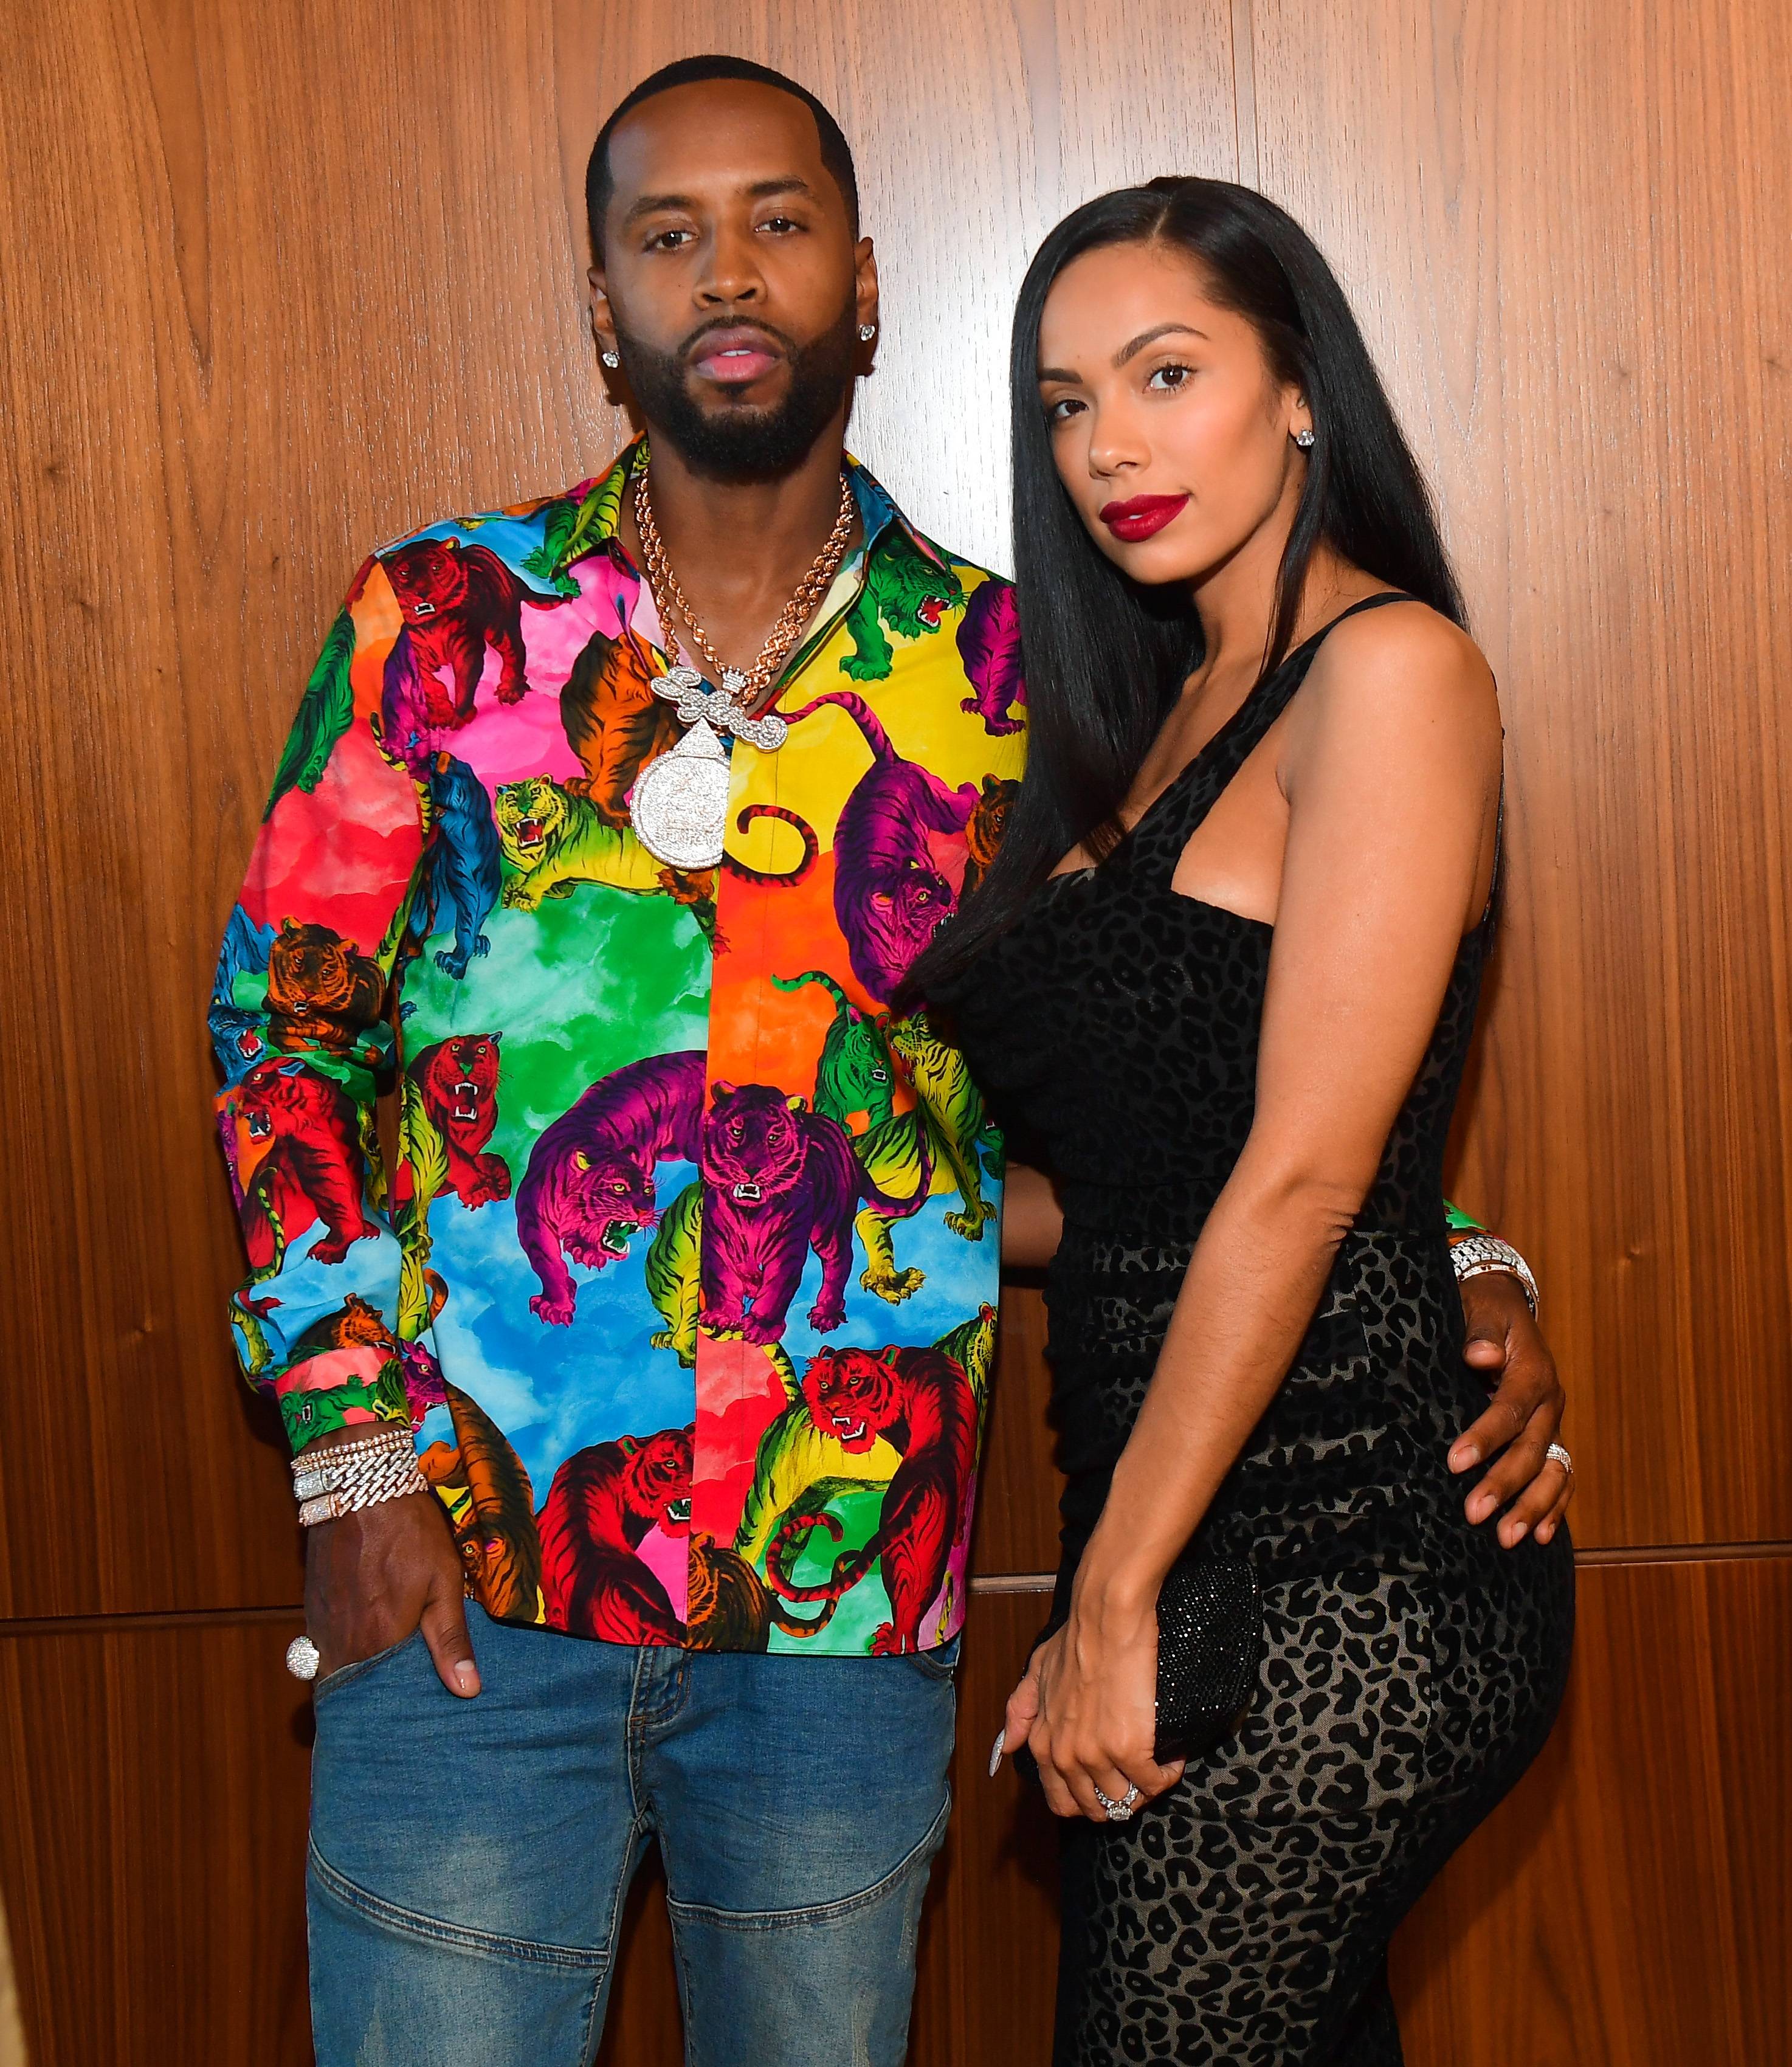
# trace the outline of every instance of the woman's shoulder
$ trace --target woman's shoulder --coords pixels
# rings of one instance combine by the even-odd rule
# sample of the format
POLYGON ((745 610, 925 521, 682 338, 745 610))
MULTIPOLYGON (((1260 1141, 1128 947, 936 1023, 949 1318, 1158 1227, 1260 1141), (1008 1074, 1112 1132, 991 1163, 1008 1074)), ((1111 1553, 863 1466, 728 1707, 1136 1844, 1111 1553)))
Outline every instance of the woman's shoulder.
POLYGON ((1482 731, 1490 724, 1497 737, 1499 720, 1495 683, 1487 661, 1468 632, 1441 612, 1413 599, 1356 611, 1328 631, 1320 645, 1305 684, 1315 721, 1323 726, 1336 721, 1397 733, 1412 725, 1460 726, 1470 733, 1482 731))
POLYGON ((1329 681, 1347 683, 1372 677, 1386 686, 1407 682, 1419 692, 1492 686, 1492 672, 1478 644, 1464 628, 1427 603, 1393 591, 1381 591, 1362 600, 1376 604, 1371 609, 1356 604, 1325 633, 1315 659, 1311 677, 1316 684, 1329 681))
POLYGON ((1496 778, 1502 752, 1502 723, 1494 678, 1483 655, 1467 633, 1441 613, 1415 601, 1405 601, 1358 611, 1327 634, 1293 705, 1282 770, 1289 795, 1324 769, 1379 796, 1439 778, 1481 785, 1496 778))

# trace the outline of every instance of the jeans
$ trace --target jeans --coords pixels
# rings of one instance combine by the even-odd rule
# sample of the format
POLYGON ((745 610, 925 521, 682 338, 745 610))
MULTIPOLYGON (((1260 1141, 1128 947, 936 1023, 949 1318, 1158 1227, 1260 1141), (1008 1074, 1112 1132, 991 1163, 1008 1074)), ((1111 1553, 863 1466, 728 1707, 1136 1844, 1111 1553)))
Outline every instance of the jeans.
POLYGON ((957 1644, 912 1659, 772 1656, 613 1645, 496 1623, 468 1604, 484 1691, 468 1702, 441 1687, 420 1633, 318 1683, 307 1894, 317 2067, 581 2067, 598 2047, 624 1895, 650 1842, 664 1858, 689 2067, 898 2067, 906 2051, 918 1923, 929 1868, 947 1823, 957 1644))

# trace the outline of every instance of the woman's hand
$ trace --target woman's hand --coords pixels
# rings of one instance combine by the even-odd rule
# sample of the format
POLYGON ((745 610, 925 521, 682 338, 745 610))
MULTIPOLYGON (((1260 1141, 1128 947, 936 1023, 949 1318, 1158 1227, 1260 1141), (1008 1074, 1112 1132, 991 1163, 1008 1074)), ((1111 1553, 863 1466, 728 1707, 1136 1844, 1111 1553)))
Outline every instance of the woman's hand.
POLYGON ((1157 1640, 1154 1594, 1139 1606, 1086 1608, 1079 1594, 1066 1626, 1039 1647, 1007 1704, 1003 1747, 1011 1753, 1025 1745, 1033 1752, 1049 1807, 1060 1817, 1082 1815, 1100 1823, 1111 1819, 1094 1791, 1098 1788, 1117 1802, 1136 1786, 1141 1801, 1161 1793, 1182 1777, 1183 1761, 1161 1767, 1155 1761, 1157 1640))

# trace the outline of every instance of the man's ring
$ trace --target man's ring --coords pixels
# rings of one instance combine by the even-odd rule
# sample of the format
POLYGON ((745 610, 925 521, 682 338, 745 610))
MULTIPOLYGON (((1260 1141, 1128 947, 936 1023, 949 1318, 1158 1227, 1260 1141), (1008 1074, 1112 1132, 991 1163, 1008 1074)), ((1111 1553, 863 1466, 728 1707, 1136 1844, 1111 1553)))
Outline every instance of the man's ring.
POLYGON ((1092 1789, 1110 1821, 1119 1822, 1129 1820, 1140 1798, 1140 1790, 1136 1784, 1130 1784, 1124 1797, 1117 1801, 1107 1794, 1097 1785, 1092 1789))
POLYGON ((307 1683, 315 1679, 319 1667, 320 1655, 316 1646, 308 1636, 302 1635, 293 1640, 286 1651, 285 1661, 288 1671, 298 1679, 307 1683))
POLYGON ((1571 1476, 1574 1471, 1572 1458, 1567 1449, 1559 1443, 1553 1443, 1549 1445, 1546 1453, 1547 1459, 1559 1464, 1566 1472, 1571 1476))

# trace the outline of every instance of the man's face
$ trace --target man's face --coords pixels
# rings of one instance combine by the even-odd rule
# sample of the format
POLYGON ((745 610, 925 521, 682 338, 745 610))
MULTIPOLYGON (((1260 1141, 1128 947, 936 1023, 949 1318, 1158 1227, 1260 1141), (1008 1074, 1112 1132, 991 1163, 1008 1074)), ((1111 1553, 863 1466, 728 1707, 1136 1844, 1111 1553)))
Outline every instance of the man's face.
POLYGON ((844 196, 822 160, 814 119, 803 104, 785 92, 751 82, 708 81, 674 88, 646 102, 618 124, 609 145, 612 193, 605 221, 605 259, 591 274, 594 316, 602 342, 618 351, 650 429, 700 471, 725 479, 775 478, 797 465, 825 430, 842 431, 857 357, 857 326, 876 319, 877 276, 870 240, 854 241, 844 196))

